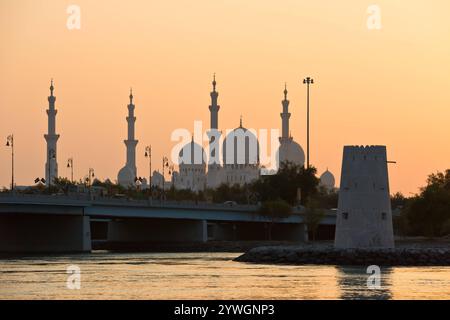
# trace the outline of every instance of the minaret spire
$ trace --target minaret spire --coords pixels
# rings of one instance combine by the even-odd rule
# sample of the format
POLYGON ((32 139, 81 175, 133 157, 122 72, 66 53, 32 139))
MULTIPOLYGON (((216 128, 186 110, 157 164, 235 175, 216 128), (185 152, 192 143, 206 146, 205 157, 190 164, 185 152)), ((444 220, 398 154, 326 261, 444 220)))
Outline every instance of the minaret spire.
POLYGON ((133 95, 132 88, 130 88, 129 100, 128 109, 128 115, 126 118, 128 126, 127 138, 124 142, 126 146, 126 162, 125 166, 119 171, 118 178, 118 182, 122 185, 128 187, 134 185, 134 180, 137 176, 136 159, 136 145, 138 144, 138 140, 135 139, 135 124, 136 118, 134 114, 135 106, 133 103, 133 95))
POLYGON ((218 93, 216 90, 216 85, 217 85, 215 72, 213 75, 213 79, 212 83, 213 87, 213 91, 210 93, 211 99, 211 104, 209 107, 211 119, 210 117, 210 128, 213 129, 218 129, 218 114, 220 107, 217 103, 218 97, 218 93))
POLYGON ((212 87, 212 92, 210 92, 211 102, 209 106, 210 114, 210 129, 207 133, 209 138, 208 165, 208 186, 215 186, 216 180, 214 172, 216 172, 219 167, 220 162, 220 158, 219 145, 221 133, 218 129, 218 114, 220 107, 218 104, 218 96, 219 94, 216 89, 217 82, 216 81, 216 75, 214 72, 213 76, 212 87))
POLYGON ((51 84, 50 88, 51 96, 53 96, 53 92, 54 88, 53 83, 53 78, 51 78, 51 84))
POLYGON ((287 89, 287 85, 285 82, 285 87, 283 92, 284 94, 284 100, 282 100, 282 105, 283 109, 281 114, 280 112, 280 114, 282 121, 282 135, 280 138, 280 142, 284 141, 282 140, 292 139, 292 137, 290 137, 289 124, 289 119, 291 115, 289 112, 289 101, 287 98, 288 91, 287 89))
POLYGON ((57 142, 59 138, 59 134, 56 134, 56 117, 57 111, 55 108, 55 104, 56 98, 54 95, 54 88, 53 79, 51 79, 50 92, 50 96, 48 96, 48 103, 49 105, 47 110, 48 120, 48 132, 44 136, 47 143, 46 154, 45 175, 46 179, 46 183, 49 187, 53 183, 54 179, 58 177, 57 150, 57 142))

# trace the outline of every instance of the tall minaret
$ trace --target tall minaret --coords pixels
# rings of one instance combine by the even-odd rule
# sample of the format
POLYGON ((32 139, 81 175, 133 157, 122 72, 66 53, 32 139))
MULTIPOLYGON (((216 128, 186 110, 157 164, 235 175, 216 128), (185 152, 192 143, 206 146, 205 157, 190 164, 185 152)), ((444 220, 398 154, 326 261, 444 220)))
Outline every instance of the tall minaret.
POLYGON ((213 90, 210 94, 211 98, 211 105, 209 106, 210 114, 210 128, 213 129, 218 129, 218 114, 220 107, 217 103, 218 97, 218 93, 216 90, 216 82, 215 75, 214 73, 212 85, 213 85, 213 90))
POLYGON ((213 86, 213 90, 210 94, 211 98, 211 105, 209 106, 210 114, 210 129, 207 133, 209 137, 208 171, 207 182, 208 187, 214 188, 220 183, 219 173, 220 167, 220 137, 221 133, 218 129, 218 114, 220 107, 217 102, 218 100, 218 93, 216 90, 216 84, 215 73, 214 75, 212 84, 213 86))
POLYGON ((289 100, 287 100, 287 92, 288 94, 286 83, 285 85, 284 96, 284 100, 282 101, 283 111, 280 115, 282 120, 282 135, 279 139, 281 143, 288 140, 292 140, 292 139, 289 135, 289 121, 291 114, 288 109, 289 107, 289 100))
POLYGON ((50 89, 50 96, 48 97, 49 107, 47 110, 48 120, 48 133, 44 135, 47 145, 46 161, 45 170, 46 184, 49 185, 53 183, 54 179, 58 177, 57 150, 57 142, 60 134, 56 134, 56 117, 57 111, 55 108, 55 102, 56 98, 53 94, 54 87, 53 84, 53 80, 52 78, 50 89))
POLYGON ((136 160, 135 156, 136 150, 136 146, 138 142, 135 138, 135 124, 136 118, 134 115, 135 104, 134 106, 133 101, 132 89, 130 89, 130 96, 129 94, 130 102, 128 105, 128 111, 129 113, 126 119, 128 123, 128 139, 124 141, 127 148, 127 156, 126 165, 133 169, 136 173, 136 160))
POLYGON ((128 105, 128 117, 126 118, 128 125, 128 133, 127 140, 123 140, 126 146, 126 162, 125 166, 119 172, 118 176, 118 180, 119 184, 126 186, 134 185, 134 180, 137 175, 136 160, 136 146, 139 140, 135 140, 135 124, 136 118, 134 114, 135 105, 133 103, 133 98, 132 89, 130 89, 130 94, 129 96, 130 102, 128 105))

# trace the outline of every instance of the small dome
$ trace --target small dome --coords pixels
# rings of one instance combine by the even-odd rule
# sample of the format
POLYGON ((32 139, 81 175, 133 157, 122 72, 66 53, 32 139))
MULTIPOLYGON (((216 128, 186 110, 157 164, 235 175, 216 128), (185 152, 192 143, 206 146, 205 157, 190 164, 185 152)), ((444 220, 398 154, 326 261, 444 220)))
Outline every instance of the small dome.
POLYGON ((327 169, 320 177, 320 185, 321 185, 328 189, 333 189, 335 186, 335 179, 333 174, 327 169))
POLYGON ((303 166, 305 162, 305 155, 303 150, 301 146, 296 142, 292 140, 284 141, 280 144, 277 153, 277 168, 279 168, 280 164, 287 161, 291 162, 297 165, 303 166))
POLYGON ((133 185, 134 185, 134 181, 135 175, 132 169, 126 166, 121 169, 120 170, 118 174, 118 181, 120 185, 127 187, 133 185))
POLYGON ((201 146, 193 141, 191 141, 191 142, 187 144, 181 149, 179 153, 178 164, 183 164, 187 165, 196 164, 205 164, 206 162, 206 154, 202 146, 201 146))
POLYGON ((255 165, 259 163, 259 143, 255 135, 249 130, 241 126, 240 126, 229 133, 225 138, 222 145, 222 149, 223 161, 224 165, 239 165, 237 164, 255 165))

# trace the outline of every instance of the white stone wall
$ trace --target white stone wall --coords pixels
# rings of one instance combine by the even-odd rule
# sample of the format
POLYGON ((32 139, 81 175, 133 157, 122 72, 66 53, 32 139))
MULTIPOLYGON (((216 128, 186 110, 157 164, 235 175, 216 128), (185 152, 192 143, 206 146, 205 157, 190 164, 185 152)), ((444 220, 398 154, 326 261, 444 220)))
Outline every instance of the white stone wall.
POLYGON ((344 148, 336 225, 335 248, 355 248, 378 247, 390 248, 394 247, 391 207, 390 202, 386 146, 345 146, 344 148))
POLYGON ((180 164, 179 173, 176 178, 175 182, 175 188, 180 189, 189 189, 195 192, 204 190, 206 185, 206 164, 180 164))

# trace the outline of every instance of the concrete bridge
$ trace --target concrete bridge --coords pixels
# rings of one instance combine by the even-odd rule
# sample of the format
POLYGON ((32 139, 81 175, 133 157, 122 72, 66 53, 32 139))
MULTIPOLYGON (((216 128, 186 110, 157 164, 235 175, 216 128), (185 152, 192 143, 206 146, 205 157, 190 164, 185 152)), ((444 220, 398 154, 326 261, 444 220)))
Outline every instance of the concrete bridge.
MULTIPOLYGON (((287 218, 273 220, 258 213, 258 205, 234 205, 146 200, 135 200, 104 198, 91 198, 86 195, 64 196, 29 195, 5 193, 0 195, 0 252, 84 252, 92 250, 92 239, 103 239, 110 243, 204 242, 210 240, 239 241, 246 240, 266 240, 269 228, 273 240, 297 241, 307 241, 308 234, 304 219, 304 207, 293 208, 293 213, 287 218)), ((335 211, 330 210, 321 222, 322 226, 335 226, 335 211)))

